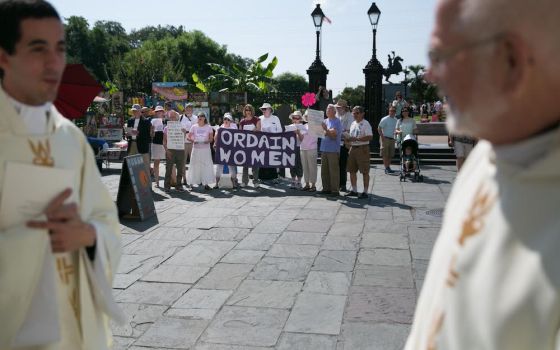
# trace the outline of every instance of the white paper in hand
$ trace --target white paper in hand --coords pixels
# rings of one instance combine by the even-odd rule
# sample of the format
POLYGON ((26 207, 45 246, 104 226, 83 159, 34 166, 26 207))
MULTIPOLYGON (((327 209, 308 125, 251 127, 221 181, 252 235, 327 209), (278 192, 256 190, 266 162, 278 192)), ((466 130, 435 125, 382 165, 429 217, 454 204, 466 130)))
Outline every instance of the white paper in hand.
MULTIPOLYGON (((6 229, 13 226, 22 224, 30 220, 38 218, 54 198, 66 189, 73 186, 76 171, 68 169, 53 168, 42 166, 11 162, 7 162, 6 167, 0 202, 0 229, 6 229)), ((66 202, 75 201, 75 192, 66 202)))

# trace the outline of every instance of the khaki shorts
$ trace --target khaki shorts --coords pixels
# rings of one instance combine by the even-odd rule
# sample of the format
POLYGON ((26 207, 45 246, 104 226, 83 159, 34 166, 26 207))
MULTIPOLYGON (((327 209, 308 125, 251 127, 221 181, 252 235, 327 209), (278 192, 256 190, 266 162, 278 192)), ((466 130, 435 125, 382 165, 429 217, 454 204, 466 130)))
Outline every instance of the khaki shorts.
POLYGON ((470 153, 474 147, 473 144, 455 141, 453 144, 455 154, 457 158, 467 158, 470 153))
POLYGON ((395 140, 391 138, 383 137, 382 140, 381 151, 383 159, 384 158, 393 158, 395 153, 395 140))
POLYGON ((369 173, 370 163, 370 158, 369 145, 363 145, 361 146, 351 146, 349 154, 347 164, 347 171, 351 173, 355 173, 359 170, 363 174, 369 173))

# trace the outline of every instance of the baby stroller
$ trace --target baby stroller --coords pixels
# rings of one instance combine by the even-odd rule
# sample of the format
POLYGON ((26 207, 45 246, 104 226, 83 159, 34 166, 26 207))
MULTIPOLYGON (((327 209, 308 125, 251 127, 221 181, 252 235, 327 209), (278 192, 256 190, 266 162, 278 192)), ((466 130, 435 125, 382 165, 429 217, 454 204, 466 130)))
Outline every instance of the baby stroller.
POLYGON ((420 174, 420 160, 418 156, 418 143, 415 137, 411 135, 407 135, 401 143, 400 146, 400 156, 401 160, 400 167, 400 181, 406 181, 406 177, 411 177, 415 181, 423 181, 423 175, 420 174))

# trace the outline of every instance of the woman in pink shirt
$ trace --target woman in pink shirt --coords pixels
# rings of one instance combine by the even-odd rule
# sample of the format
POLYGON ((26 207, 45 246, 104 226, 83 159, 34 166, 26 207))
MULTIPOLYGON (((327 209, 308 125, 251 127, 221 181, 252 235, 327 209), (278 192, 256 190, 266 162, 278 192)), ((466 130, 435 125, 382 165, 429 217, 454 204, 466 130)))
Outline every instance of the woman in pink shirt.
MULTIPOLYGON (((300 146, 301 162, 302 163, 305 185, 302 189, 303 191, 316 192, 317 170, 317 137, 308 133, 309 128, 306 123, 304 130, 297 133, 298 138, 301 142, 300 146)), ((303 116, 303 120, 307 122, 307 111, 303 116)))
POLYGON ((193 147, 191 155, 191 161, 188 176, 188 183, 193 185, 198 184, 204 185, 204 190, 211 190, 209 184, 214 181, 213 161, 211 155, 210 144, 213 140, 213 131, 212 127, 208 125, 206 115, 202 112, 198 114, 198 122, 192 126, 188 134, 188 139, 193 142, 193 147))

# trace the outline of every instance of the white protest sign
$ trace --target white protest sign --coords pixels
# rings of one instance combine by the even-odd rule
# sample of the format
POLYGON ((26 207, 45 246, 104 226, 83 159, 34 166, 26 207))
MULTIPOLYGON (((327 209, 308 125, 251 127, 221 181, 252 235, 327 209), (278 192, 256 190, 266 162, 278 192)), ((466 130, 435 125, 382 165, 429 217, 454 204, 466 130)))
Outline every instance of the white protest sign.
POLYGON ((173 150, 184 150, 185 146, 184 145, 184 135, 180 121, 167 121, 167 148, 173 150))
POLYGON ((324 113, 325 112, 311 109, 308 109, 307 111, 308 131, 309 135, 315 136, 319 138, 324 136, 323 122, 324 120, 324 113))

